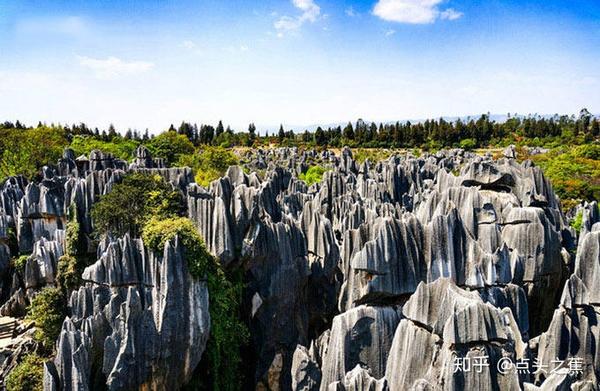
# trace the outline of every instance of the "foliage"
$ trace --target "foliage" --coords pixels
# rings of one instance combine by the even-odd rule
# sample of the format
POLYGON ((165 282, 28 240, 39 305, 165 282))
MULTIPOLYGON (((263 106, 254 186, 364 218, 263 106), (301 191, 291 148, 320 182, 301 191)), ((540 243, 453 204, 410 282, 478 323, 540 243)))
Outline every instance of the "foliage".
POLYGON ((357 148, 352 151, 354 160, 358 163, 361 164, 368 159, 371 162, 378 162, 389 158, 393 153, 393 151, 389 149, 373 148, 357 148))
POLYGON ((26 263, 29 258, 29 255, 22 255, 14 259, 13 262, 14 267, 22 274, 24 273, 26 263))
POLYGON ((217 390, 236 390, 240 388, 239 380, 240 348, 248 340, 248 331, 245 325, 239 320, 238 315, 243 285, 239 279, 234 282, 230 281, 223 270, 219 261, 208 252, 202 239, 193 223, 187 218, 180 217, 162 220, 151 219, 144 228, 142 237, 146 245, 157 251, 161 250, 166 242, 177 236, 185 248, 186 257, 191 275, 197 278, 206 278, 209 292, 209 307, 211 322, 211 331, 205 355, 208 359, 208 376, 212 382, 210 389, 217 390))
POLYGON ((185 135, 179 134, 173 131, 168 131, 160 134, 149 141, 146 145, 154 158, 162 158, 170 165, 177 161, 177 159, 182 155, 194 153, 194 146, 190 140, 185 135))
POLYGON ((586 157, 589 156, 595 157, 595 147, 591 146, 585 146, 556 149, 546 154, 532 156, 531 159, 544 170, 544 174, 549 178, 557 195, 563 200, 589 200, 600 199, 600 160, 586 157))
POLYGON ((319 166, 311 166, 306 172, 299 175, 299 179, 303 180, 309 187, 313 184, 321 182, 323 175, 327 170, 323 167, 319 166))
POLYGON ((47 127, 44 126, 32 129, 8 129, 0 128, 0 178, 4 178, 21 174, 30 179, 34 177, 44 165, 58 160, 62 155, 63 150, 68 144, 64 129, 57 127, 47 127))
POLYGON ((177 236, 185 248, 188 261, 188 266, 192 275, 199 278, 203 278, 208 271, 216 268, 211 264, 216 263, 214 259, 206 249, 202 239, 192 221, 184 217, 177 217, 160 220, 156 218, 150 219, 143 229, 142 238, 145 244, 150 248, 156 251, 161 251, 166 243, 177 236))
POLYGON ((135 151, 139 144, 139 141, 126 139, 120 136, 113 137, 111 141, 107 141, 91 136, 76 135, 71 142, 70 147, 75 152, 76 156, 83 155, 89 155, 92 150, 99 150, 105 153, 109 153, 120 159, 130 161, 135 156, 135 151))
POLYGON ((208 283, 210 298, 211 334, 208 341, 206 353, 210 362, 210 368, 209 373, 212 378, 212 390, 240 390, 240 371, 239 366, 241 362, 240 349, 248 341, 249 332, 246 326, 238 317, 239 309, 243 288, 243 284, 240 276, 232 280, 228 279, 221 268, 217 268, 214 272, 208 274, 208 283))
POLYGON ((460 147, 463 149, 467 150, 471 150, 477 147, 477 141, 471 138, 467 138, 460 141, 460 147))
POLYGON ((206 187, 214 180, 219 178, 225 174, 229 166, 237 165, 239 161, 235 154, 230 150, 220 147, 206 147, 201 153, 197 154, 190 158, 187 165, 193 168, 195 172, 195 182, 205 187, 206 187))
POLYGON ((571 226, 579 233, 581 230, 583 223, 583 212, 580 210, 575 217, 571 222, 571 226))
POLYGON ((52 349, 55 341, 60 333, 62 322, 66 315, 66 305, 64 297, 60 289, 56 288, 45 288, 32 299, 27 311, 27 320, 34 322, 36 327, 34 338, 39 342, 47 349, 52 349))
POLYGON ((80 263, 78 257, 71 255, 64 255, 59 258, 58 262, 56 279, 59 287, 65 292, 67 292, 76 289, 81 284, 81 274, 83 270, 83 267, 80 263))
POLYGON ((138 236, 142 227, 152 217, 168 217, 180 214, 182 210, 183 200, 180 192, 176 190, 160 176, 140 173, 134 173, 125 176, 122 182, 113 186, 112 190, 107 194, 101 197, 99 202, 94 205, 91 213, 94 225, 99 234, 109 233, 120 236, 128 232, 133 236, 138 236))
POLYGON ((33 353, 27 355, 8 375, 6 379, 6 391, 43 391, 43 369, 44 359, 33 353))
POLYGON ((67 222, 65 239, 66 243, 66 253, 73 256, 85 254, 87 251, 87 244, 85 236, 81 229, 78 219, 76 205, 72 204, 69 209, 68 214, 68 222, 67 222))

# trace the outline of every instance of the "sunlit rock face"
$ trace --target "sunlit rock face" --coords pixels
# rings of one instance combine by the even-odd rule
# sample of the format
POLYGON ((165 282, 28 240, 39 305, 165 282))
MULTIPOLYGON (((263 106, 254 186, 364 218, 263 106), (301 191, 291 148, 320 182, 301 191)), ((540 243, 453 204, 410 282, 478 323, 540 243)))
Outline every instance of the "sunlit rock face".
POLYGON ((109 390, 138 389, 176 389, 187 383, 202 356, 210 332, 210 317, 208 311, 208 292, 205 282, 194 278, 188 272, 184 249, 177 238, 166 243, 162 252, 147 251, 140 239, 132 239, 128 235, 115 241, 102 243, 98 261, 84 270, 83 277, 86 283, 72 294, 69 301, 70 315, 65 321, 57 344, 57 356, 47 372, 48 382, 59 389, 82 390, 94 389, 97 383, 104 381, 109 390))
MULTIPOLYGON (((242 367, 244 389, 275 390, 511 390, 597 387, 599 373, 597 316, 600 308, 600 218, 595 202, 582 208, 583 221, 580 235, 570 228, 549 182, 532 162, 516 162, 514 149, 507 149, 500 160, 459 150, 442 151, 417 157, 404 153, 379 162, 357 161, 346 147, 338 153, 287 148, 243 151, 238 165, 205 188, 195 183, 190 168, 168 167, 141 146, 130 164, 98 151, 80 158, 67 150, 55 168, 45 168, 39 181, 10 178, 0 190, 0 313, 22 314, 31 297, 41 288, 55 285, 57 260, 64 252, 64 228, 73 209, 91 251, 93 247, 91 208, 131 171, 161 175, 184 195, 186 211, 211 252, 226 269, 243 272, 242 318, 251 332, 242 367), (497 370, 503 361, 565 359, 581 356, 586 364, 580 376, 497 370), (314 164, 327 168, 320 182, 309 184, 299 178, 314 164), (456 363, 478 361, 488 359, 480 371, 455 371, 456 363), (29 255, 22 272, 15 270, 10 263, 17 250, 29 255)), ((84 285, 72 293, 53 362, 45 366, 46 389, 95 389, 100 382, 110 389, 179 389, 188 382, 201 357, 210 334, 206 284, 189 276, 181 244, 174 239, 159 254, 148 250, 139 239, 127 236, 100 243, 95 263, 83 272, 84 285)))

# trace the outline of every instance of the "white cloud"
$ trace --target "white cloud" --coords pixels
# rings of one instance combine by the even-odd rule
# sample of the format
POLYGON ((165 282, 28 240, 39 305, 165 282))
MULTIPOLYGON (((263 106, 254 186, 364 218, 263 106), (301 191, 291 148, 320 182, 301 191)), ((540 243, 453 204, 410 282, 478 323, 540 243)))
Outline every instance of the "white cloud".
POLYGON ((284 32, 289 31, 298 30, 305 22, 314 22, 320 17, 320 7, 312 0, 292 0, 294 6, 303 12, 298 16, 293 17, 287 16, 283 16, 274 22, 274 26, 277 31, 279 37, 283 36, 284 32))
POLYGON ((448 8, 440 13, 440 17, 441 19, 450 20, 456 20, 462 17, 464 14, 451 8, 448 8))
POLYGON ((441 12, 438 6, 445 0, 378 0, 373 9, 373 14, 385 20, 402 23, 415 24, 427 24, 432 23, 439 19, 455 20, 464 15, 460 12, 450 8, 441 12))
POLYGON ((385 33, 385 36, 388 37, 394 34, 395 34, 396 31, 392 29, 388 29, 385 33))
POLYGON ((78 59, 81 66, 91 69, 94 72, 95 76, 101 79, 112 79, 124 75, 129 75, 142 73, 154 68, 154 63, 143 61, 133 61, 127 62, 115 57, 109 57, 105 59, 97 59, 84 56, 77 56, 78 59))
POLYGON ((240 51, 243 52, 245 52, 249 50, 249 47, 246 45, 241 45, 240 47, 240 51))

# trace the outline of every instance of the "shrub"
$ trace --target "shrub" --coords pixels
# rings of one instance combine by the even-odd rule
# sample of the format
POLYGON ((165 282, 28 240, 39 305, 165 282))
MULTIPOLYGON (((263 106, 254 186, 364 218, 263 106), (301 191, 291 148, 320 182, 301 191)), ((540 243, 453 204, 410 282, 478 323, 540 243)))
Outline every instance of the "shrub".
POLYGON ((303 180, 308 186, 310 186, 315 183, 320 183, 322 179, 324 173, 328 170, 320 166, 311 166, 306 172, 299 175, 299 179, 303 180))
POLYGON ((59 258, 58 262, 56 279, 59 287, 65 292, 76 289, 80 285, 81 279, 82 267, 81 267, 77 257, 70 255, 64 255, 59 258))
POLYGON ((184 135, 179 134, 173 131, 166 131, 150 140, 146 144, 146 146, 152 154, 153 158, 163 158, 170 165, 177 161, 180 155, 189 154, 194 153, 194 147, 190 140, 184 135))
POLYGON ((578 233, 580 232, 583 224, 583 214, 581 210, 580 210, 575 217, 571 222, 571 224, 570 224, 576 231, 578 233))
POLYGON ((217 390, 237 390, 240 386, 238 367, 241 361, 240 354, 240 347, 247 342, 249 333, 243 322, 238 318, 239 308, 243 286, 240 278, 233 282, 228 279, 219 261, 208 252, 202 239, 192 221, 186 218, 180 217, 161 220, 151 219, 144 228, 142 238, 147 246, 156 251, 161 251, 166 242, 177 236, 185 248, 185 255, 191 275, 196 278, 206 278, 209 292, 209 309, 211 321, 211 331, 205 355, 208 361, 207 374, 202 374, 201 378, 210 378, 211 384, 210 389, 217 390))
POLYGON ((55 341, 59 335, 63 321, 66 315, 66 305, 64 297, 60 289, 56 288, 45 288, 35 296, 28 307, 26 319, 35 323, 36 331, 33 337, 47 349, 52 349, 55 341))
POLYGON ((469 138, 468 139, 464 139, 460 141, 460 147, 465 150, 471 150, 477 147, 477 143, 476 140, 469 138))
POLYGON ((205 187, 206 187, 214 180, 219 178, 225 174, 229 166, 237 165, 239 161, 235 154, 230 150, 219 147, 207 147, 200 153, 193 156, 190 166, 195 170, 195 182, 205 187))
POLYGON ((17 258, 13 258, 13 264, 16 269, 22 274, 24 273, 25 268, 28 258, 29 260, 29 255, 22 255, 17 258))
POLYGON ((215 263, 218 263, 207 250, 202 239, 192 221, 184 217, 177 217, 161 220, 154 218, 150 219, 143 229, 142 238, 145 244, 150 248, 156 251, 162 251, 166 242, 170 241, 177 235, 186 250, 186 256, 190 273, 195 277, 200 278, 204 278, 209 271, 216 268, 215 263))
POLYGON ((6 391, 43 391, 43 368, 44 360, 36 354, 28 354, 8 375, 6 379, 6 391))
POLYGON ((104 141, 91 136, 87 136, 75 135, 71 141, 70 148, 74 151, 76 155, 89 155, 92 150, 99 150, 105 153, 109 153, 120 159, 129 161, 133 159, 136 149, 139 145, 138 141, 126 139, 120 136, 116 136, 110 141, 104 141))
POLYGON ((116 184, 109 193, 101 197, 99 202, 94 205, 91 213, 94 224, 99 234, 111 233, 120 236, 128 232, 133 236, 138 236, 141 229, 152 216, 160 218, 170 217, 181 213, 183 206, 183 200, 180 192, 176 190, 160 176, 138 173, 133 173, 124 177, 122 183, 116 184))

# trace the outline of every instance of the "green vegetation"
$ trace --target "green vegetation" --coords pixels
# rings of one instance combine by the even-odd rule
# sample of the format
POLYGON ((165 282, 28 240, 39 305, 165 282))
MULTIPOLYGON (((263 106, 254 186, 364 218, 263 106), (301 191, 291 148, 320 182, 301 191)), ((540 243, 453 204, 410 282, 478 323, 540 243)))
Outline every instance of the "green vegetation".
POLYGON ((306 172, 299 175, 299 179, 303 180, 308 186, 316 183, 320 183, 325 172, 328 171, 326 168, 319 166, 311 166, 306 172))
POLYGON ((122 182, 113 186, 112 190, 101 198, 93 207, 91 213, 95 229, 99 235, 108 233, 121 236, 128 232, 135 237, 139 236, 141 229, 151 217, 163 218, 170 217, 180 214, 183 206, 182 195, 160 176, 140 173, 134 173, 125 176, 122 182))
POLYGON ((387 159, 394 154, 394 151, 389 149, 384 149, 362 148, 357 148, 353 150, 353 157, 356 162, 360 164, 364 163, 367 159, 373 163, 381 161, 387 159))
POLYGON ((25 266, 29 257, 29 255, 22 255, 18 257, 13 259, 13 264, 16 269, 22 274, 23 274, 25 270, 25 266))
POLYGON ((199 153, 192 156, 187 156, 180 160, 180 164, 192 167, 195 173, 195 181, 206 188, 213 180, 217 179, 225 174, 229 166, 237 165, 239 161, 235 154, 231 150, 220 147, 206 147, 199 153))
POLYGON ((56 279, 59 286, 65 293, 78 288, 81 283, 81 275, 83 268, 80 264, 79 260, 75 256, 69 255, 64 255, 59 258, 58 262, 56 279))
POLYGON ((583 214, 581 210, 580 210, 575 217, 571 222, 571 224, 570 224, 576 231, 578 233, 580 232, 583 225, 583 214))
POLYGON ((21 174, 30 179, 37 175, 42 166, 52 162, 56 162, 62 155, 63 150, 68 144, 65 131, 59 127, 50 127, 42 126, 30 129, 20 128, 7 128, 0 124, 0 180, 7 177, 21 174))
POLYGON ((240 349, 247 341, 249 334, 245 325, 238 317, 243 285, 239 277, 233 281, 228 279, 219 261, 208 252, 202 239, 193 223, 187 218, 178 217, 163 220, 151 219, 144 228, 142 237, 147 246, 157 251, 161 251, 165 243, 177 236, 184 247, 190 273, 196 278, 206 278, 209 292, 209 308, 211 320, 211 331, 205 355, 207 358, 206 373, 200 375, 196 382, 201 382, 205 379, 210 379, 210 386, 204 385, 212 390, 238 390, 240 386, 240 373, 239 366, 241 362, 240 349))
POLYGON ((544 170, 544 174, 549 178, 556 193, 561 199, 565 210, 567 210, 584 200, 590 201, 600 199, 600 144, 589 144, 587 145, 555 148, 548 153, 531 156, 522 156, 525 158, 529 158, 544 170))
POLYGON ((126 139, 120 136, 115 136, 111 141, 107 141, 90 136, 77 135, 73 137, 70 147, 75 152, 76 156, 83 155, 89 156, 90 152, 93 150, 99 150, 105 153, 109 153, 120 159, 129 161, 133 159, 136 149, 140 143, 139 141, 126 139))
POLYGON ((181 155, 190 154, 194 153, 194 146, 190 140, 185 136, 172 131, 167 131, 151 139, 146 145, 154 158, 163 158, 170 165, 177 161, 181 155))
POLYGON ((33 353, 31 353, 24 357, 23 361, 16 366, 7 376, 5 385, 7 391, 43 391, 43 369, 44 359, 33 353))
POLYGON ((471 150, 475 149, 477 145, 477 141, 476 140, 471 138, 469 138, 461 140, 459 144, 461 148, 467 150, 471 150))
POLYGON ((45 288, 32 299, 30 304, 27 309, 27 314, 26 319, 35 323, 36 329, 34 338, 44 346, 47 350, 52 350, 55 341, 60 333, 63 320, 66 315, 66 306, 65 299, 60 289, 56 288, 45 288))

